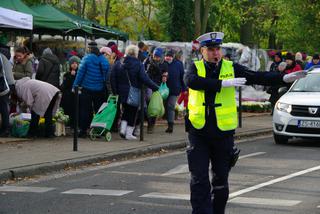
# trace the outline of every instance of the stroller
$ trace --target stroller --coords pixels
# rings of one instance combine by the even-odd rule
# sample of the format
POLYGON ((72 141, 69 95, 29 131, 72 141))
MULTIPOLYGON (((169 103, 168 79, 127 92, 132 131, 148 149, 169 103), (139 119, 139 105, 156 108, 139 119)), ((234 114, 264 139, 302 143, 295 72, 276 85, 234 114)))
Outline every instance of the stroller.
POLYGON ((91 140, 95 140, 98 137, 104 136, 106 141, 110 142, 112 138, 111 132, 110 131, 116 115, 117 109, 118 96, 114 96, 110 95, 108 98, 107 102, 103 103, 96 114, 95 115, 90 125, 90 130, 89 135, 91 140))

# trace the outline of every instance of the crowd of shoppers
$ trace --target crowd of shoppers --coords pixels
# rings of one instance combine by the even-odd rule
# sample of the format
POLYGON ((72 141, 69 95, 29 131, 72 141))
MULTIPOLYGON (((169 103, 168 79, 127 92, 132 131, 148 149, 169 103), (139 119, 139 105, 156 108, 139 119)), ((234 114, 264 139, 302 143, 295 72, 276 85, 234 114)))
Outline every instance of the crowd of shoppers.
MULTIPOLYGON (((172 133, 174 124, 176 103, 179 96, 186 97, 186 88, 183 81, 184 69, 183 64, 180 60, 181 54, 172 50, 159 47, 149 50, 148 46, 141 42, 136 45, 129 45, 126 49, 124 54, 119 50, 116 43, 110 42, 105 46, 98 48, 97 42, 89 42, 88 47, 88 53, 83 57, 75 47, 66 55, 68 62, 68 70, 62 73, 60 60, 50 47, 44 48, 38 60, 26 47, 19 47, 15 49, 13 60, 1 53, 0 68, 8 86, 8 93, 0 96, 0 113, 2 117, 0 136, 9 136, 10 132, 9 125, 9 117, 10 113, 18 114, 24 112, 31 112, 31 119, 28 137, 38 137, 38 127, 40 116, 45 118, 45 137, 54 137, 52 118, 60 106, 69 117, 69 125, 73 130, 75 117, 74 106, 75 96, 74 91, 76 86, 82 90, 79 96, 79 137, 86 138, 94 115, 111 94, 119 96, 118 110, 113 127, 115 131, 119 130, 120 136, 128 140, 135 140, 139 134, 139 124, 142 122, 138 116, 140 111, 145 111, 152 93, 158 90, 161 83, 166 83, 169 90, 169 95, 164 101, 166 112, 163 119, 167 120, 168 126, 165 132, 172 133), (145 106, 134 106, 127 102, 131 87, 141 90, 146 90, 145 106)), ((147 117, 148 125, 148 133, 153 133, 157 118, 153 117, 147 117)))

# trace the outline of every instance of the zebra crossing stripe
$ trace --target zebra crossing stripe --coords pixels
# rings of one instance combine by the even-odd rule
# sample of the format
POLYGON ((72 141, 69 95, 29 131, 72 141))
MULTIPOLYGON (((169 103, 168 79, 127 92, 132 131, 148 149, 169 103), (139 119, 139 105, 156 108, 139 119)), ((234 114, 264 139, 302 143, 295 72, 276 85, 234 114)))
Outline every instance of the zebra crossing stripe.
POLYGON ((246 188, 233 193, 229 194, 229 198, 234 198, 247 193, 260 189, 264 187, 268 186, 284 181, 300 176, 308 173, 320 170, 320 165, 317 166, 293 173, 288 175, 271 180, 263 183, 257 184, 257 185, 246 188))
POLYGON ((184 200, 190 200, 190 194, 181 194, 169 193, 165 193, 154 192, 146 194, 145 194, 141 196, 138 197, 147 198, 152 198, 163 199, 167 199, 184 200))
POLYGON ((253 198, 241 197, 237 197, 230 200, 229 201, 230 203, 247 204, 259 205, 278 206, 294 206, 300 203, 301 203, 301 201, 293 200, 272 199, 268 198, 253 198))
POLYGON ((245 155, 239 157, 239 160, 246 158, 252 157, 260 155, 266 154, 266 152, 255 152, 257 153, 253 153, 245 155))
MULTIPOLYGON (((301 203, 301 201, 293 200, 271 199, 267 198, 254 198, 239 197, 229 200, 230 203, 247 204, 259 205, 276 206, 294 206, 300 203, 301 203)), ((139 197, 146 198, 160 199, 177 200, 190 200, 190 196, 189 194, 185 194, 165 193, 154 192, 146 194, 145 194, 139 197)))
POLYGON ((176 167, 170 170, 165 173, 162 174, 162 176, 167 176, 171 175, 178 174, 188 173, 189 171, 188 165, 186 164, 183 164, 179 165, 176 167))
POLYGON ((98 189, 71 189, 73 190, 69 190, 61 193, 64 194, 87 195, 92 195, 109 196, 122 196, 130 193, 134 191, 116 190, 98 189))
POLYGON ((56 189, 54 188, 39 187, 35 187, 17 186, 1 186, 0 188, 0 192, 23 192, 38 193, 42 193, 50 191, 56 189))
MULTIPOLYGON (((167 176, 174 175, 178 174, 189 173, 189 171, 188 164, 182 164, 162 174, 161 176, 167 176)), ((254 152, 256 153, 252 153, 245 155, 239 157, 239 160, 243 159, 257 156, 262 155, 267 153, 265 152, 254 152)))

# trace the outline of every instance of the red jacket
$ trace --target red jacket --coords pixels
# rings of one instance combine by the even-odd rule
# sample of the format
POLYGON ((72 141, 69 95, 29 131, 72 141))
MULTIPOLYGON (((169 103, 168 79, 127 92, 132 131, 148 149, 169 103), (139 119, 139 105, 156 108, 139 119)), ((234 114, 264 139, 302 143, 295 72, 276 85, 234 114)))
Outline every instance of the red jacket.
POLYGON ((285 73, 289 74, 290 73, 298 71, 303 70, 299 64, 295 64, 295 66, 291 68, 286 68, 285 73))

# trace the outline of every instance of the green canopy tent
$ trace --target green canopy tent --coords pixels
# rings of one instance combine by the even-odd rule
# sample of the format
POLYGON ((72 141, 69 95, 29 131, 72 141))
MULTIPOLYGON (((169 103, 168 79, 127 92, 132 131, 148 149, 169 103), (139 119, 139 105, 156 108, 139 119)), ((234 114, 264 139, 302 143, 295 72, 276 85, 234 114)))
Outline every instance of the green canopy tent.
MULTIPOLYGON (((36 6, 30 7, 32 10, 41 16, 53 17, 57 20, 62 20, 76 27, 65 27, 63 30, 63 35, 75 35, 82 36, 86 34, 91 34, 91 31, 87 29, 82 27, 80 23, 75 20, 72 19, 64 14, 54 7, 50 5, 40 5, 36 6)), ((37 33, 43 34, 48 33, 47 29, 42 29, 37 31, 39 32, 37 33)))
POLYGON ((103 38, 103 34, 109 34, 116 39, 122 40, 125 41, 129 39, 129 38, 128 34, 112 28, 104 26, 101 25, 96 22, 85 19, 81 17, 75 15, 71 13, 66 12, 62 10, 58 9, 59 10, 67 16, 73 19, 73 20, 77 20, 78 22, 82 24, 82 26, 86 27, 92 30, 93 35, 102 36, 103 38))
POLYGON ((126 41, 128 38, 127 34, 111 29, 102 26, 97 23, 91 21, 72 14, 64 11, 55 7, 51 5, 46 4, 44 5, 40 5, 31 7, 34 11, 43 16, 55 17, 58 19, 64 20, 68 20, 70 22, 74 23, 78 26, 78 30, 71 29, 66 33, 69 35, 80 36, 84 36, 88 35, 93 36, 98 36, 103 37, 109 39, 111 38, 118 39, 126 41))
MULTIPOLYGON (((31 8, 26 5, 20 0, 9 0, 7 1, 0 1, 0 7, 1 7, 32 15, 33 17, 33 31, 26 32, 30 35, 32 41, 32 34, 35 33, 40 35, 44 34, 52 35, 60 35, 64 36, 68 35, 75 36, 84 36, 86 39, 88 35, 89 36, 102 37, 108 39, 113 39, 126 41, 128 38, 128 34, 106 27, 102 26, 97 23, 93 22, 63 11, 50 5, 40 5, 32 7, 31 8)), ((30 43, 30 49, 32 43, 30 43)))
POLYGON ((72 30, 79 29, 79 27, 76 23, 72 22, 68 19, 64 19, 60 17, 42 15, 36 12, 23 3, 21 0, 12 0, 8 1, 0 1, 0 6, 4 8, 6 8, 17 11, 32 15, 33 17, 33 31, 36 33, 46 32, 50 34, 64 34, 66 30, 72 30), (47 18, 49 17, 56 17, 54 18, 47 18))

